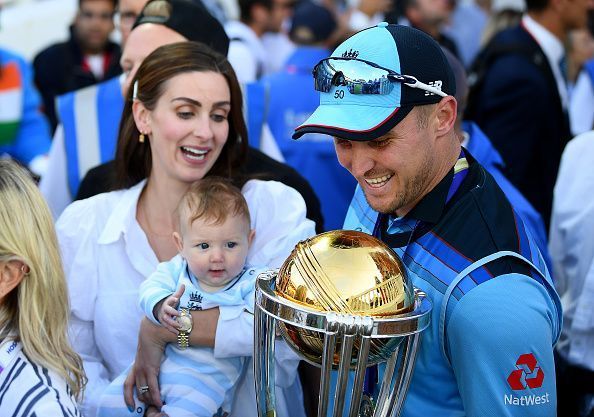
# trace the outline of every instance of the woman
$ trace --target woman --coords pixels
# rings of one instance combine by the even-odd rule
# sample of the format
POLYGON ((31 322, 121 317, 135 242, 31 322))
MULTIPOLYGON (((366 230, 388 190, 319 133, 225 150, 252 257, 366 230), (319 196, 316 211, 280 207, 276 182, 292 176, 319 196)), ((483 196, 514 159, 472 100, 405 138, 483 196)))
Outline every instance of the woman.
POLYGON ((80 416, 75 400, 82 392, 86 381, 80 357, 74 352, 67 340, 68 306, 67 291, 51 214, 43 198, 26 171, 15 163, 0 159, 0 416, 80 416))
MULTIPOLYGON (((121 190, 103 194, 73 204, 63 213, 57 225, 72 302, 72 332, 75 349, 82 355, 89 380, 83 411, 90 416, 94 415, 96 404, 107 384, 127 367, 133 360, 142 313, 137 306, 138 287, 154 270, 159 262, 168 260, 176 254, 172 233, 177 229, 174 212, 179 200, 191 183, 212 174, 232 178, 241 187, 250 209, 252 226, 256 234, 248 258, 249 264, 279 267, 296 243, 314 233, 314 224, 305 218, 305 203, 296 191, 277 182, 241 179, 238 173, 242 167, 247 145, 245 124, 243 120, 241 91, 235 75, 226 58, 197 43, 185 42, 160 47, 145 59, 133 80, 121 122, 116 160, 117 172, 121 190)), ((213 346, 218 357, 251 356, 253 343, 253 317, 239 309, 222 308, 193 313, 194 327, 190 334, 190 344, 213 346)), ((162 345, 170 341, 168 332, 143 322, 143 339, 147 334, 154 345, 155 336, 160 343, 156 352, 141 350, 136 367, 148 364, 148 369, 140 369, 133 382, 139 387, 149 387, 149 392, 140 398, 161 405, 155 385, 162 345)), ((248 366, 246 376, 239 387, 233 412, 234 416, 256 416, 252 369, 248 366)), ((284 374, 278 379, 282 387, 294 387, 297 361, 293 356, 290 360, 280 360, 284 374)), ((281 399, 278 403, 280 415, 287 415, 288 409, 281 399)))

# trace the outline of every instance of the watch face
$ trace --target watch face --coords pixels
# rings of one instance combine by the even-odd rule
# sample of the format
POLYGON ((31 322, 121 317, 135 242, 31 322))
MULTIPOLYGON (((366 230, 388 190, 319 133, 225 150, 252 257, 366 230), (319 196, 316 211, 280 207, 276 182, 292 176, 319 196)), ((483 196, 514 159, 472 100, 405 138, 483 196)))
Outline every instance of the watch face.
POLYGON ((182 316, 178 316, 177 320, 180 326, 178 330, 186 332, 190 331, 192 326, 191 317, 190 317, 186 315, 180 315, 182 316))

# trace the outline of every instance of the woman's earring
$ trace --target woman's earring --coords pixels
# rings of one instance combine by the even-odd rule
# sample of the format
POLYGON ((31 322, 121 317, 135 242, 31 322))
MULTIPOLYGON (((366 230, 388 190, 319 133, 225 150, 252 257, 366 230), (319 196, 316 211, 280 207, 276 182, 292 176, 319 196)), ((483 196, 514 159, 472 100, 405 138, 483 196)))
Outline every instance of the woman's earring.
POLYGON ((142 133, 140 133, 139 137, 139 141, 140 143, 144 143, 145 141, 145 135, 142 133))

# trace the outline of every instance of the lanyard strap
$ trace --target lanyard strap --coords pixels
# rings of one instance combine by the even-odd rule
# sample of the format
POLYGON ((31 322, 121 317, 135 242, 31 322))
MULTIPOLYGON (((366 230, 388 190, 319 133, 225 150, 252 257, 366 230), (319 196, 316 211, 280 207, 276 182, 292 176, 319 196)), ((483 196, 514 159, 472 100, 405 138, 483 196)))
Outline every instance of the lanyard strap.
POLYGON ((21 344, 17 341, 8 337, 0 346, 0 375, 4 370, 4 369, 8 368, 11 363, 15 359, 22 348, 21 344))

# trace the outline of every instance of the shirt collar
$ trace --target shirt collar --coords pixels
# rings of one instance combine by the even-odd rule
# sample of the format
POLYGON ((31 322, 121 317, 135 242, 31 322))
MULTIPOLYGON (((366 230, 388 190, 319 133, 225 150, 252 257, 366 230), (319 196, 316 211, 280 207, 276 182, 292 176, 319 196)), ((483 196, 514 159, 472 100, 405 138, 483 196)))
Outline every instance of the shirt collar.
POLYGON ((562 43, 556 36, 543 26, 537 22, 526 13, 522 18, 522 23, 524 27, 533 37, 539 45, 551 63, 551 66, 555 68, 557 67, 564 54, 564 48, 562 43))
POLYGON ((121 197, 110 215, 102 232, 98 240, 98 244, 110 244, 118 240, 121 235, 126 235, 134 224, 137 224, 136 215, 136 208, 140 194, 146 183, 146 179, 136 185, 128 189, 122 191, 121 197))

